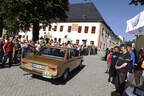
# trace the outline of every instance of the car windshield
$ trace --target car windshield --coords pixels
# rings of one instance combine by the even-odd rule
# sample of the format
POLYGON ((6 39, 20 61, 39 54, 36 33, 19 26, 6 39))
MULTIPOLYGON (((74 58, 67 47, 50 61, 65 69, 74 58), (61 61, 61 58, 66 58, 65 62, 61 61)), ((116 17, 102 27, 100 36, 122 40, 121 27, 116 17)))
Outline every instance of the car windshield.
POLYGON ((64 60, 64 55, 65 57, 66 50, 62 49, 55 48, 51 48, 47 47, 49 48, 44 48, 36 55, 41 56, 43 56, 53 58, 60 59, 64 60))

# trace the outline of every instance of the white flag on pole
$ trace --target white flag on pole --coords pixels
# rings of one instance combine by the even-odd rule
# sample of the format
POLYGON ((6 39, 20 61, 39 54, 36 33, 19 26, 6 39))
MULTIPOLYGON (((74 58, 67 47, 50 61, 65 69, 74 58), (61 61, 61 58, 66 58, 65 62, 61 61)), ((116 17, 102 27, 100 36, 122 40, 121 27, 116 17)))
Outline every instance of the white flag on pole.
POLYGON ((130 33, 131 34, 140 35, 144 35, 144 11, 143 11, 131 19, 127 21, 127 25, 126 32, 130 33))

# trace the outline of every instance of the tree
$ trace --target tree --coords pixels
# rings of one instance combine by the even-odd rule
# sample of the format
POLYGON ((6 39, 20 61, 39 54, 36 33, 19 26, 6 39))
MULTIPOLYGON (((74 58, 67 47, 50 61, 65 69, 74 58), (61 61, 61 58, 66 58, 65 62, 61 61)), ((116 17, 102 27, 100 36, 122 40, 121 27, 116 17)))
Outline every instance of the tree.
POLYGON ((10 31, 14 32, 18 31, 18 27, 17 29, 18 24, 17 20, 18 16, 17 11, 18 13, 17 3, 14 2, 14 0, 0 0, 0 31, 1 29, 0 33, 2 34, 2 29, 4 28, 10 31))
POLYGON ((3 21, 4 27, 9 30, 13 30, 17 31, 17 29, 19 29, 25 31, 29 30, 30 27, 33 26, 33 41, 35 41, 39 39, 39 24, 42 24, 42 26, 46 26, 52 22, 61 20, 65 20, 67 18, 67 14, 66 13, 68 10, 68 0, 3 0, 2 3, 1 5, 0 3, 0 18, 2 15, 4 16, 3 21))
POLYGON ((131 0, 130 4, 133 4, 138 5, 139 4, 144 5, 144 0, 131 0))
POLYGON ((2 36, 3 28, 3 22, 1 17, 0 19, 0 38, 2 36))
POLYGON ((25 26, 30 26, 31 23, 33 26, 33 41, 34 41, 38 40, 39 32, 39 24, 43 24, 41 25, 46 26, 52 22, 65 19, 66 17, 67 19, 66 11, 68 11, 68 0, 28 0, 28 3, 23 2, 25 3, 22 4, 26 7, 23 7, 25 11, 25 15, 22 14, 19 19, 27 25, 25 26))
POLYGON ((133 41, 129 41, 125 42, 126 45, 132 47, 132 45, 133 41))

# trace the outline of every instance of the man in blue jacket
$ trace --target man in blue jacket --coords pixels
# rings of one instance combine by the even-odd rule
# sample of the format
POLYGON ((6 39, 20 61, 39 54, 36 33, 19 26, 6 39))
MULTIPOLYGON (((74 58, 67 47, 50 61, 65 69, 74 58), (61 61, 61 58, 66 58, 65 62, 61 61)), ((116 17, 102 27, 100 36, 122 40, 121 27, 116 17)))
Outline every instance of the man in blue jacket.
MULTIPOLYGON (((131 47, 129 45, 127 48, 131 58, 131 61, 128 66, 129 66, 129 73, 132 73, 132 70, 135 64, 135 53, 133 52, 131 47)), ((129 75, 129 74, 128 73, 128 75, 129 75)))

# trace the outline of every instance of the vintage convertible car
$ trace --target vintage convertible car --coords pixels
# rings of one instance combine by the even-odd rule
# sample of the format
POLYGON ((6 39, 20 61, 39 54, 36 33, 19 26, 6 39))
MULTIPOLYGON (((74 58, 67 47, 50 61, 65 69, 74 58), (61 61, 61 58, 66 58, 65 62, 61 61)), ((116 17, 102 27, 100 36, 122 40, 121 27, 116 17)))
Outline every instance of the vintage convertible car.
POLYGON ((21 63, 21 67, 20 68, 27 72, 28 72, 34 75, 38 75, 46 78, 53 79, 61 77, 64 81, 66 81, 69 75, 69 71, 70 72, 76 68, 82 66, 83 58, 84 57, 80 56, 78 51, 75 50, 77 49, 73 49, 61 47, 49 46, 48 44, 47 46, 41 49, 36 55, 28 57, 22 59, 21 63))

